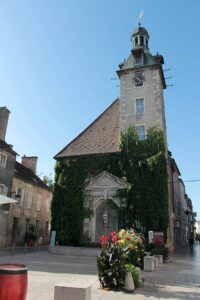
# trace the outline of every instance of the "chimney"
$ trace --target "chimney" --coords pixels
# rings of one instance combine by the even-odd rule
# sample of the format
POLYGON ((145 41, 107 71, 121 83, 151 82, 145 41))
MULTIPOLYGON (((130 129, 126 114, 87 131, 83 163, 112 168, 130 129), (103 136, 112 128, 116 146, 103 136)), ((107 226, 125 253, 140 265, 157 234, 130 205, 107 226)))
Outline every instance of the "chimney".
POLYGON ((34 156, 29 156, 29 157, 24 155, 22 158, 22 165, 30 169, 30 171, 31 169, 33 173, 36 173, 37 165, 37 163, 38 157, 34 156))
POLYGON ((8 120, 10 111, 5 107, 0 107, 0 139, 4 141, 5 141, 6 132, 7 128, 8 120))

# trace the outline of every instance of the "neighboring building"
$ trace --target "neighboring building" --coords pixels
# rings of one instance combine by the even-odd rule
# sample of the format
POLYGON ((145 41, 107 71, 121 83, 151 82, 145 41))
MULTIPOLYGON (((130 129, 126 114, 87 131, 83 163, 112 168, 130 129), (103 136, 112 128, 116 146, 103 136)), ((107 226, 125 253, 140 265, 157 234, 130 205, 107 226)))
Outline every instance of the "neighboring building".
POLYGON ((9 115, 10 111, 5 107, 0 107, 0 193, 6 195, 11 196, 12 184, 14 172, 14 169, 16 158, 17 153, 13 150, 12 145, 10 145, 5 142, 5 138, 7 127, 9 115))
POLYGON ((13 180, 13 194, 15 195, 15 199, 18 200, 18 204, 11 207, 9 215, 10 222, 9 223, 10 225, 8 230, 9 234, 7 240, 9 242, 15 242, 16 244, 20 244, 24 243, 24 238, 26 230, 30 224, 35 225, 38 240, 41 243, 49 243, 50 226, 50 222, 51 218, 50 210, 52 194, 51 190, 35 173, 36 171, 37 157, 27 157, 23 156, 22 159, 22 164, 16 162, 15 167, 15 172, 13 180), (30 166, 27 169, 26 165, 30 166))
POLYGON ((185 194, 185 200, 187 204, 187 208, 186 213, 187 217, 188 229, 188 240, 190 236, 194 237, 194 232, 195 222, 194 218, 193 207, 191 199, 189 198, 187 194, 185 194))
POLYGON ((200 236, 200 221, 196 221, 195 223, 195 227, 196 229, 195 228, 196 235, 200 236))
MULTIPOLYGON (((13 177, 16 158, 17 153, 12 149, 12 146, 6 143, 5 138, 7 127, 9 115, 10 111, 5 107, 0 107, 0 194, 11 197, 13 177)), ((8 213, 10 206, 10 204, 3 204, 5 205, 0 205, 0 247, 5 244, 5 240, 7 224, 7 219, 8 213)))
POLYGON ((169 228, 170 232, 170 241, 169 245, 170 249, 174 250, 178 248, 186 246, 188 244, 188 240, 190 236, 193 231, 193 210, 192 203, 185 192, 185 187, 184 183, 181 178, 180 179, 181 174, 177 165, 170 152, 168 152, 169 156, 168 155, 169 177, 169 194, 170 204, 169 208, 170 220, 170 224, 169 228))
POLYGON ((170 249, 176 248, 181 245, 181 238, 180 233, 181 223, 181 219, 180 215, 181 213, 180 206, 181 208, 180 197, 180 185, 179 178, 181 174, 175 161, 171 156, 171 153, 169 152, 168 160, 169 172, 169 190, 170 206, 169 213, 170 221, 169 219, 170 224, 169 228, 171 237, 169 245, 170 249))
POLYGON ((50 209, 52 193, 49 187, 36 175, 37 157, 28 157, 24 156, 21 164, 16 161, 16 157, 17 153, 13 150, 11 145, 9 145, 5 142, 5 138, 8 121, 9 111, 6 107, 0 108, 0 193, 16 199, 19 204, 10 204, 0 205, 0 247, 8 246, 13 242, 20 244, 24 243, 24 237, 28 224, 33 224, 36 228, 39 243, 46 243, 49 241, 50 223, 51 216, 50 209))
POLYGON ((189 231, 190 224, 188 223, 187 208, 188 208, 187 201, 185 195, 185 186, 182 180, 183 179, 179 179, 180 185, 180 220, 181 218, 180 225, 181 245, 183 247, 188 244, 189 235, 188 237, 189 231))
MULTIPOLYGON (((163 130, 165 139, 166 151, 166 157, 168 160, 168 155, 166 131, 166 124, 164 102, 163 91, 166 87, 163 69, 164 60, 162 55, 152 55, 149 50, 149 35, 146 29, 139 26, 133 33, 131 38, 133 45, 129 58, 121 63, 117 72, 120 80, 120 98, 116 99, 99 117, 55 156, 56 160, 61 161, 73 159, 77 157, 82 157, 86 155, 116 153, 120 151, 120 132, 127 132, 129 126, 135 126, 139 139, 144 141, 148 129, 154 127, 163 130)), ((109 213, 105 203, 110 198, 109 193, 118 181, 118 186, 129 183, 126 182, 122 183, 121 179, 104 172, 91 179, 89 193, 93 200, 93 215, 92 220, 85 220, 85 227, 89 233, 93 242, 97 241, 99 235, 105 233, 104 218, 98 218, 109 213)), ((174 160, 169 158, 168 164, 169 180, 169 212, 169 216, 168 245, 171 250, 183 242, 180 237, 181 225, 181 220, 184 206, 183 193, 183 187, 180 188, 180 184, 179 179, 180 173, 174 160)), ((116 216, 110 211, 109 215, 114 217, 110 221, 109 231, 116 230, 116 216)), ((116 191, 111 192, 112 197, 116 197, 116 191)))

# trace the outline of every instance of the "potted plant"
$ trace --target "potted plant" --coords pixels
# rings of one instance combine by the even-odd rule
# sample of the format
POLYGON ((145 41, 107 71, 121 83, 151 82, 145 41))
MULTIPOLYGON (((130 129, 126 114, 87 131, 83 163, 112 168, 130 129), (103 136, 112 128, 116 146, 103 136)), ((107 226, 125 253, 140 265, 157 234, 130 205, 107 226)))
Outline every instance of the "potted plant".
MULTIPOLYGON (((129 283, 133 276, 127 275, 128 272, 131 272, 127 269, 135 263, 136 266, 142 262, 142 256, 144 251, 142 247, 143 243, 143 237, 135 232, 135 230, 131 229, 125 230, 123 229, 118 232, 111 232, 110 236, 101 236, 100 241, 102 248, 99 256, 97 259, 98 275, 100 283, 102 288, 112 289, 117 290, 123 288, 127 281, 127 277, 129 277, 129 283)), ((132 287, 129 286, 128 290, 134 290, 132 282, 132 287)))

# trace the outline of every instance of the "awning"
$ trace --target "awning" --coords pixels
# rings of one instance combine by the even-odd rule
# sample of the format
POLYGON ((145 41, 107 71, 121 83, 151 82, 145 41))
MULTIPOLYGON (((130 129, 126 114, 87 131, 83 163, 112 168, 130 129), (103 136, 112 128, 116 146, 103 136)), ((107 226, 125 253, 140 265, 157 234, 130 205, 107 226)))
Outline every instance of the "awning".
POLYGON ((4 195, 0 194, 0 205, 5 204, 13 203, 17 203, 17 201, 4 195))

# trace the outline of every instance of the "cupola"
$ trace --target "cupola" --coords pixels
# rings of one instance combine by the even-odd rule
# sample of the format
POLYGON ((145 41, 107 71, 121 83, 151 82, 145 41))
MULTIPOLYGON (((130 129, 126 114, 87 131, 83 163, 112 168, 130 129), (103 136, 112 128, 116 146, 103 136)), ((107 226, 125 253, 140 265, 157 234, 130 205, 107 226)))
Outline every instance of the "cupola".
POLYGON ((131 41, 133 42, 133 49, 138 49, 143 48, 145 52, 145 50, 149 50, 148 45, 149 35, 146 29, 145 28, 140 26, 140 22, 139 25, 134 31, 131 37, 131 41))

